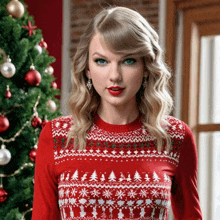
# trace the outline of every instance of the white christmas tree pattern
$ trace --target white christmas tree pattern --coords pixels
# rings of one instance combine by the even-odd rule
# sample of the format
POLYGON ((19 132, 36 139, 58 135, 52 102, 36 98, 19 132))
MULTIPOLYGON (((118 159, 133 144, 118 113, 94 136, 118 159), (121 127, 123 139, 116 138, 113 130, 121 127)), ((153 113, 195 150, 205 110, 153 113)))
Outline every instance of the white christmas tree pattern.
POLYGON ((76 170, 71 179, 72 180, 78 180, 78 170, 76 170))
POLYGON ((159 177, 154 170, 153 175, 153 180, 157 182, 159 182, 160 178, 159 177))
POLYGON ((116 177, 113 171, 112 171, 108 179, 110 180, 108 181, 116 181, 116 177))
POLYGON ((137 181, 141 181, 141 177, 139 173, 136 171, 134 176, 134 180, 137 181))
POLYGON ((97 181, 97 175, 96 171, 94 171, 91 176, 90 179, 90 181, 97 181))

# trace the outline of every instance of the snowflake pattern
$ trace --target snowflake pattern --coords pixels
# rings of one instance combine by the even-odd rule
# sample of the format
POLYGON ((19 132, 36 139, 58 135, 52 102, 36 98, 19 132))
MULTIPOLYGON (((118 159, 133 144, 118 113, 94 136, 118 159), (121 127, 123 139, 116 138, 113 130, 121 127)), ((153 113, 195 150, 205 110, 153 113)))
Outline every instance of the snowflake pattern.
POLYGON ((88 191, 84 188, 80 191, 80 195, 83 197, 88 195, 88 191))
POLYGON ((71 195, 74 196, 76 195, 77 191, 74 187, 71 192, 71 195))
POLYGON ((112 195, 111 191, 106 189, 105 191, 104 189, 103 196, 107 198, 111 197, 111 193, 112 195))
POLYGON ((93 188, 93 192, 92 190, 91 193, 95 198, 97 196, 98 197, 100 193, 98 190, 94 189, 93 188))
POLYGON ((159 194, 157 190, 153 189, 155 190, 151 190, 153 191, 151 192, 153 196, 158 197, 159 194))
POLYGON ((148 193, 147 191, 142 189, 139 194, 140 194, 141 197, 146 197, 148 193))
POLYGON ((131 198, 136 198, 134 197, 138 194, 132 189, 128 192, 128 196, 131 198))
POLYGON ((116 193, 116 197, 117 195, 118 199, 122 199, 123 196, 125 196, 125 194, 122 190, 118 190, 116 193))

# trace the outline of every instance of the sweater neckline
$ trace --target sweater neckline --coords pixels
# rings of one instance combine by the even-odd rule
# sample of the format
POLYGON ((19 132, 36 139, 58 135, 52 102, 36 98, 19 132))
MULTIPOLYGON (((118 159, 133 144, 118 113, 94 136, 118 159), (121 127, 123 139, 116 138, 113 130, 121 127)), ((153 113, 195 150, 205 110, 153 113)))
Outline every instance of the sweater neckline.
POLYGON ((111 132, 115 132, 117 133, 133 131, 139 129, 143 124, 141 120, 141 114, 139 114, 139 115, 134 121, 127 124, 118 125, 116 124, 110 124, 106 122, 102 119, 100 117, 97 113, 94 116, 94 122, 100 129, 111 132))

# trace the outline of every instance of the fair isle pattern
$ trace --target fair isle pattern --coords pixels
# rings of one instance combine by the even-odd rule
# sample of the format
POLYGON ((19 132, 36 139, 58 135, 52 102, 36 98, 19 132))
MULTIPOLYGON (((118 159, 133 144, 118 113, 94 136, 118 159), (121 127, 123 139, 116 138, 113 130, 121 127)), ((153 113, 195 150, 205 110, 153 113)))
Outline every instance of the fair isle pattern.
POLYGON ((143 218, 150 216, 153 220, 156 214, 159 218, 157 219, 163 219, 167 214, 168 210, 170 193, 169 192, 171 183, 170 178, 166 175, 163 177, 159 177, 155 171, 152 177, 148 177, 148 174, 142 175, 137 170, 132 177, 130 174, 121 173, 118 178, 112 170, 107 176, 105 171, 104 173, 97 173, 95 169, 89 177, 86 173, 80 175, 80 171, 76 170, 75 172, 67 171, 61 174, 59 182, 59 204, 63 211, 63 218, 67 217, 68 215, 74 219, 74 216, 86 217, 88 215, 87 211, 91 213, 90 219, 125 219, 124 216, 130 217, 128 219, 143 218), (163 184, 158 180, 163 179, 163 184), (113 218, 113 212, 116 217, 118 218, 113 218), (75 209, 77 213, 73 213, 75 209))
POLYGON ((54 142, 54 158, 56 166, 64 166, 65 163, 71 164, 72 168, 68 165, 65 170, 59 173, 58 183, 59 205, 63 220, 90 219, 137 219, 166 220, 169 208, 172 178, 166 170, 170 170, 174 172, 178 165, 181 146, 184 140, 185 131, 181 121, 170 116, 166 118, 171 126, 166 128, 173 141, 173 148, 169 154, 163 147, 162 153, 158 153, 155 146, 155 139, 142 127, 135 130, 123 133, 109 132, 100 128, 94 123, 87 135, 87 145, 86 149, 81 151, 73 149, 71 144, 68 148, 64 148, 66 141, 67 134, 71 126, 72 119, 68 116, 56 119, 52 121, 52 134, 54 142), (164 165, 167 169, 161 169, 164 165), (157 167, 154 166, 157 162, 157 167))

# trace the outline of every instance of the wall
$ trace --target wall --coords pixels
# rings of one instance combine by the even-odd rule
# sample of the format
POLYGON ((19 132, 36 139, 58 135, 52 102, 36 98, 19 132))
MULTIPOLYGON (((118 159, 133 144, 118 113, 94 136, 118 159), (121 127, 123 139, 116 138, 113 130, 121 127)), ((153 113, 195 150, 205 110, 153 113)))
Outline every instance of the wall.
POLYGON ((121 1, 115 0, 90 0, 92 1, 86 0, 71 0, 71 37, 70 54, 72 58, 76 51, 76 47, 79 41, 79 38, 86 26, 94 15, 98 12, 104 7, 108 6, 109 5, 124 6, 132 9, 137 11, 151 23, 156 30, 157 32, 158 30, 158 5, 159 0, 119 0, 121 1))
POLYGON ((35 21, 35 25, 40 29, 42 30, 42 32, 44 39, 47 43, 48 47, 48 51, 50 56, 54 56, 56 58, 56 62, 51 64, 51 65, 54 69, 54 75, 57 79, 56 82, 58 86, 59 90, 61 87, 61 79, 62 57, 62 18, 63 14, 62 7, 63 1, 61 0, 39 0, 35 1, 31 0, 24 0, 28 7, 27 10, 29 13, 29 15, 33 16, 35 21))

